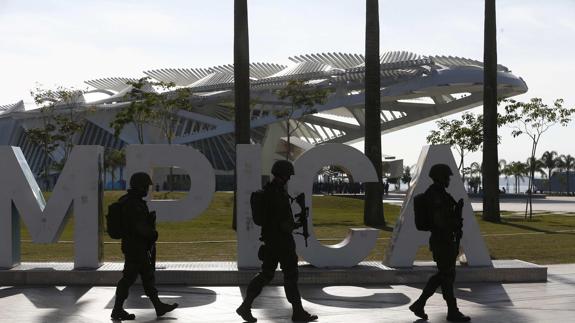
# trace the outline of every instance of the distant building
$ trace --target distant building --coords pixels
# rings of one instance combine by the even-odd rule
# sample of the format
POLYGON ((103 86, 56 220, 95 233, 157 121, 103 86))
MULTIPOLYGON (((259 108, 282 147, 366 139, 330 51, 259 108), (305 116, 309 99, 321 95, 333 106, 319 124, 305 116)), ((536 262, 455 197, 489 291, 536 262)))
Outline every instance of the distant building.
MULTIPOLYGON (((301 124, 291 139, 292 150, 295 158, 309 148, 322 143, 354 143, 364 138, 364 80, 365 70, 364 57, 357 54, 324 53, 290 57, 291 64, 251 63, 251 97, 254 103, 251 109, 251 142, 262 145, 264 173, 269 173, 272 164, 286 149, 286 123, 280 112, 290 108, 289 104, 275 96, 275 90, 282 88, 291 80, 301 80, 331 90, 327 103, 314 107, 315 113, 304 115, 298 110, 294 115, 301 124)), ((180 110, 175 144, 189 145, 199 150, 209 159, 216 171, 219 188, 233 184, 233 170, 235 165, 233 91, 233 64, 206 68, 170 68, 146 71, 141 75, 130 78, 116 77, 85 81, 93 89, 78 101, 81 107, 96 110, 86 115, 86 127, 74 140, 76 144, 121 148, 126 145, 138 143, 137 134, 129 124, 118 138, 114 137, 110 122, 118 111, 130 105, 125 95, 132 89, 128 83, 146 75, 158 81, 173 82, 178 86, 191 88, 194 93, 192 103, 195 109, 191 112, 180 110), (89 93, 102 93, 106 98, 93 101, 88 100, 89 93)), ((381 57, 382 135, 479 106, 483 99, 483 63, 475 60, 449 56, 422 56, 407 52, 387 52, 381 57)), ((21 102, 0 106, 0 144, 21 147, 34 173, 39 174, 46 157, 39 147, 31 143, 23 130, 35 127, 41 119, 38 111, 26 109, 21 102)), ((527 84, 507 68, 499 64, 498 69, 498 89, 500 97, 510 97, 527 92, 527 84)), ((148 126, 145 130, 146 143, 156 144, 165 142, 157 130, 148 126)), ((160 183, 165 181, 166 173, 157 173, 154 180, 160 183)), ((58 150, 53 157, 57 161, 63 157, 63 150, 58 150)))

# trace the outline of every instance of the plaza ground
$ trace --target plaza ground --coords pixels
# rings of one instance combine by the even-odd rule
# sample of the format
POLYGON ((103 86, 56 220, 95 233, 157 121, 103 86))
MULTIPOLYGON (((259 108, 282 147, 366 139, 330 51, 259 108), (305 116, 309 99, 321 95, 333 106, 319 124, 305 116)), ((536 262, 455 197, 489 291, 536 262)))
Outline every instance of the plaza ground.
MULTIPOLYGON (((544 283, 490 284, 480 283, 456 284, 456 294, 461 311, 472 317, 472 322, 522 322, 570 322, 575 314, 575 265, 550 265, 548 273, 548 281, 544 283)), ((3 310, 0 316, 0 322, 57 322, 61 323, 110 322, 109 316, 113 305, 114 287, 51 286, 20 287, 0 286, 0 306, 3 310)), ((319 316, 319 322, 341 323, 358 322, 413 322, 417 319, 408 309, 409 304, 418 297, 423 284, 411 285, 378 285, 344 286, 308 285, 300 287, 305 308, 319 316)), ((164 302, 179 302, 180 308, 158 320, 140 286, 134 286, 125 307, 137 316, 136 322, 172 321, 177 322, 242 322, 234 311, 241 302, 245 287, 232 287, 159 286, 160 295, 164 302)), ((290 322, 291 311, 281 286, 265 287, 263 294, 255 301, 253 312, 260 322, 290 322)), ((426 308, 430 322, 445 322, 446 307, 439 291, 430 299, 426 308)))

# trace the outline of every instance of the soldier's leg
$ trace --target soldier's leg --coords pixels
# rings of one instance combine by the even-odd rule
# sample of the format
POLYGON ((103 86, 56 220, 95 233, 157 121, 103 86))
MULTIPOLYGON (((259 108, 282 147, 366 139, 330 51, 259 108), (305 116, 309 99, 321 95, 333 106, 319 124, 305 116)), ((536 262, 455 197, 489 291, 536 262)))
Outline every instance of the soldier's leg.
POLYGON ((284 288, 287 300, 292 304, 292 321, 303 322, 310 322, 318 319, 318 315, 312 315, 303 309, 301 298, 297 284, 299 276, 298 265, 298 257, 295 251, 295 245, 291 246, 293 247, 283 250, 280 260, 281 267, 284 277, 284 288))
POLYGON ((260 248, 259 257, 262 261, 262 265, 261 270, 250 282, 247 289, 246 293, 246 297, 242 305, 246 306, 251 307, 254 300, 261 292, 264 286, 268 284, 273 280, 275 273, 279 260, 279 258, 275 251, 268 247, 262 246, 260 248))
POLYGON ((136 279, 138 274, 138 268, 137 264, 130 262, 125 262, 124 264, 123 275, 117 285, 115 297, 115 302, 113 310, 111 315, 112 319, 121 320, 131 320, 135 319, 135 315, 127 313, 123 308, 124 301, 126 300, 129 294, 129 289, 136 279))
POLYGON ((258 255, 259 259, 262 260, 262 266, 261 270, 250 282, 247 289, 245 298, 240 306, 236 309, 236 313, 241 316, 244 321, 249 322, 255 322, 258 320, 251 314, 251 308, 254 300, 261 292, 264 286, 270 283, 274 276, 279 261, 277 257, 269 248, 270 247, 261 246, 258 255))
POLYGON ((157 316, 160 317, 166 313, 171 311, 178 307, 178 303, 168 304, 161 302, 158 296, 158 292, 155 286, 155 269, 153 264, 149 262, 144 262, 140 267, 139 273, 141 278, 143 287, 146 294, 154 306, 157 316))

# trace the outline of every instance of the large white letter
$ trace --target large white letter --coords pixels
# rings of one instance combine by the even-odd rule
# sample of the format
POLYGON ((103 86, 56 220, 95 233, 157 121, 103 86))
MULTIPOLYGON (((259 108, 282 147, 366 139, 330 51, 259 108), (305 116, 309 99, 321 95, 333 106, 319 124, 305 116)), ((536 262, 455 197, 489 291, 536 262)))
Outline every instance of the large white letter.
POLYGON ((161 167, 177 167, 186 171, 190 178, 191 186, 187 195, 183 198, 179 200, 152 200, 149 204, 149 209, 157 211, 158 221, 182 221, 192 219, 200 215, 203 211, 207 209, 212 199, 215 189, 215 178, 212 166, 205 156, 195 149, 191 147, 182 145, 128 145, 126 151, 127 166, 126 169, 128 179, 133 174, 137 172, 142 172, 151 173, 154 168, 161 167))
POLYGON ((312 191, 313 182, 321 168, 328 165, 336 165, 344 167, 353 177, 355 181, 364 182, 377 182, 377 176, 374 168, 370 161, 364 154, 352 147, 341 144, 323 144, 307 151, 294 162, 295 175, 289 185, 290 192, 296 193, 305 192, 306 202, 310 209, 308 223, 310 230, 310 236, 308 240, 308 247, 306 248, 302 237, 298 235, 296 239, 298 254, 315 267, 351 267, 356 265, 367 256, 375 246, 379 233, 377 229, 366 228, 350 229, 350 233, 342 242, 335 245, 325 246, 318 241, 313 230, 312 191))
POLYGON ((257 255, 261 243, 259 240, 261 228, 254 223, 251 214, 251 208, 250 201, 251 193, 261 188, 261 149, 260 145, 241 144, 236 146, 237 194, 236 201, 237 229, 237 266, 242 269, 259 267, 262 264, 257 255))
POLYGON ((451 151, 448 145, 423 146, 417 166, 418 172, 405 199, 389 246, 386 255, 385 264, 392 267, 412 267, 419 246, 427 245, 430 233, 419 231, 415 227, 413 203, 413 198, 417 195, 424 192, 433 183, 428 174, 432 165, 439 164, 445 164, 449 166, 454 174, 451 178, 451 183, 447 190, 457 202, 462 197, 464 201, 463 216, 463 235, 461 243, 470 266, 492 266, 491 260, 473 213, 471 205, 451 151))
POLYGON ((19 235, 20 229, 19 214, 23 219, 35 243, 56 243, 71 213, 75 215, 74 233, 74 268, 96 268, 101 265, 102 249, 102 170, 103 148, 99 146, 75 146, 61 174, 48 203, 44 199, 41 191, 19 147, 0 146, 0 231, 0 267, 11 268, 20 262, 20 246, 19 235))

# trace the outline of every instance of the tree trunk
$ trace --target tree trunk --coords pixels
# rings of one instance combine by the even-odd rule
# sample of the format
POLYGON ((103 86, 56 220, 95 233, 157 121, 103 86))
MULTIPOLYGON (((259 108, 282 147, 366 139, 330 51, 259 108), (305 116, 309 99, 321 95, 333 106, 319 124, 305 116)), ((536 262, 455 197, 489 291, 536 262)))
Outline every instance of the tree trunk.
MULTIPOLYGON (((234 0, 234 79, 235 101, 235 144, 250 144, 250 108, 249 104, 250 100, 249 57, 248 11, 247 0, 234 0)), ((236 225, 237 185, 234 185, 234 210, 232 224, 232 228, 236 230, 236 225)), ((237 183, 237 164, 234 173, 235 179, 234 183, 237 183)))
POLYGON ((484 100, 483 108, 484 112, 483 129, 483 160, 482 164, 483 182, 483 219, 489 221, 496 222, 500 222, 499 189, 497 129, 497 51, 496 28, 496 11, 495 0, 485 0, 484 50, 484 100))
POLYGON ((371 161, 375 168, 377 174, 378 182, 367 183, 365 185, 364 221, 365 225, 377 228, 381 228, 385 226, 382 198, 383 189, 382 180, 381 128, 380 85, 380 56, 379 49, 380 45, 379 40, 380 36, 379 27, 379 11, 378 0, 366 0, 366 23, 365 64, 365 143, 364 152, 371 161))

